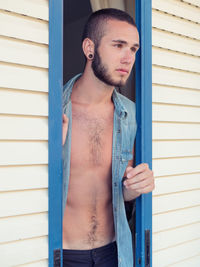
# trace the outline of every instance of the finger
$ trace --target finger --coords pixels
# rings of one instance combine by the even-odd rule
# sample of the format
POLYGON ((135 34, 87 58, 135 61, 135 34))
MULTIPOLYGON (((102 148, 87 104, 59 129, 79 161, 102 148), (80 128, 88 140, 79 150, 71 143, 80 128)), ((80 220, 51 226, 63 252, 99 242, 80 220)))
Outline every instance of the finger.
POLYGON ((63 116, 63 122, 62 137, 62 145, 64 145, 66 138, 67 134, 68 126, 69 121, 66 115, 64 113, 63 116))
POLYGON ((140 173, 130 178, 126 179, 125 184, 126 185, 135 184, 140 182, 146 179, 149 179, 150 175, 151 177, 151 173, 150 171, 147 171, 140 173))
POLYGON ((126 169, 126 173, 130 172, 133 168, 132 166, 128 166, 126 169))
POLYGON ((147 186, 143 188, 137 190, 137 193, 141 194, 145 194, 149 193, 153 191, 154 187, 153 185, 148 185, 150 186, 147 186))
POLYGON ((67 118, 66 114, 63 114, 63 123, 67 123, 68 121, 68 116, 67 118))
POLYGON ((133 185, 132 185, 125 189, 133 191, 138 194, 142 194, 152 192, 155 187, 153 182, 149 184, 145 184, 143 181, 140 185, 141 186, 133 185))
POLYGON ((134 182, 134 179, 130 179, 125 182, 125 184, 126 188, 135 189, 140 189, 150 185, 154 185, 154 181, 153 177, 148 177, 145 179, 143 179, 138 182, 134 182))
POLYGON ((149 169, 149 167, 147 163, 143 163, 138 165, 134 168, 130 169, 126 168, 128 169, 127 174, 127 178, 130 178, 138 174, 139 173, 143 172, 149 169))

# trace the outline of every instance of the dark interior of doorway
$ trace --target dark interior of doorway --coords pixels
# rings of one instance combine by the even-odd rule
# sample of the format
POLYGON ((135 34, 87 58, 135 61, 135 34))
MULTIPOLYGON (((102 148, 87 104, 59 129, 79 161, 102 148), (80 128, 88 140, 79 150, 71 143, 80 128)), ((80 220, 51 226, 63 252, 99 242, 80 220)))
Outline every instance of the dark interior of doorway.
MULTIPOLYGON (((63 85, 74 76, 79 73, 82 73, 84 69, 85 61, 82 50, 81 41, 82 34, 84 26, 89 16, 93 11, 89 0, 64 0, 64 21, 63 30, 64 34, 63 39, 63 85)), ((120 93, 126 96, 130 99, 135 102, 135 69, 134 66, 129 79, 125 87, 123 88, 117 88, 120 93)), ((133 240, 133 248, 135 251, 135 213, 134 211, 135 207, 135 203, 125 203, 127 214, 127 219, 129 220, 130 228, 132 232, 133 240)), ((127 12, 134 17, 135 4, 133 0, 124 0, 127 12)), ((116 6, 111 6, 114 8, 116 6)))
MULTIPOLYGON (((77 74, 83 72, 85 61, 82 51, 81 43, 81 39, 84 25, 92 11, 90 0, 83 0, 85 1, 79 0, 74 1, 72 0, 64 0, 64 36, 63 41, 64 39, 63 48, 63 82, 64 84, 71 78, 77 74)), ((118 88, 121 93, 126 96, 131 100, 135 101, 135 84, 134 80, 135 80, 134 76, 135 69, 133 68, 132 72, 126 86, 123 88, 118 88)), ((129 7, 129 13, 132 13, 132 9, 131 11, 129 7)), ((130 1, 124 1, 128 3, 130 1)))

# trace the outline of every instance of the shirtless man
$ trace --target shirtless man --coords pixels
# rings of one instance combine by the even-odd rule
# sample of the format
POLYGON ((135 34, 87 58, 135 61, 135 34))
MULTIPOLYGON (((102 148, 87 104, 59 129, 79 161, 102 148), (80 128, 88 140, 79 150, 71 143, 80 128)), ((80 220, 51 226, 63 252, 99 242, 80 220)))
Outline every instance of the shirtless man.
POLYGON ((131 235, 126 219, 124 205, 124 201, 130 201, 142 194, 152 191, 154 187, 154 180, 153 173, 145 163, 132 167, 133 161, 133 149, 136 127, 134 103, 117 93, 114 88, 125 85, 135 61, 135 56, 139 46, 139 35, 133 19, 125 12, 113 9, 105 9, 93 13, 86 24, 83 36, 82 48, 87 61, 83 74, 75 77, 65 85, 63 97, 64 106, 63 125, 63 137, 64 165, 63 170, 64 188, 66 187, 63 223, 63 266, 72 267, 92 266, 105 267, 133 267, 133 261, 131 235), (126 181, 122 181, 123 176, 127 177, 126 181))

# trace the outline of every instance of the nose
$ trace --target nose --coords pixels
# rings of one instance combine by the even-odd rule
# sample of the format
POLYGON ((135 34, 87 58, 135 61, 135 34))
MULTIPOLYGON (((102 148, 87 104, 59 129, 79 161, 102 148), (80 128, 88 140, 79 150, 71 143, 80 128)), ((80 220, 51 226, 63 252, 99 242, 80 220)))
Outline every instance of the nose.
POLYGON ((124 64, 131 65, 129 64, 134 64, 135 60, 135 55, 132 51, 128 50, 127 49, 124 53, 123 57, 121 59, 121 63, 124 64))

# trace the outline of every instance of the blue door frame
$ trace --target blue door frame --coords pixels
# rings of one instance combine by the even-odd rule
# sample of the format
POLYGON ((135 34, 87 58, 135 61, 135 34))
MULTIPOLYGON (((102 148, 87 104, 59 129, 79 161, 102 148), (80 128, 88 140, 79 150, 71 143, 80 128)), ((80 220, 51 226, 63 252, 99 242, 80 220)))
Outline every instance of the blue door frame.
POLYGON ((48 173, 49 179, 48 195, 49 203, 48 222, 49 229, 48 233, 49 243, 49 267, 62 267, 62 102, 63 80, 63 0, 49 0, 49 100, 49 116, 48 125, 49 133, 48 138, 49 142, 48 149, 48 173))
MULTIPOLYGON (((48 194, 49 200, 49 211, 48 215, 49 227, 49 267, 62 267, 62 102, 63 80, 63 0, 49 0, 49 100, 49 118, 48 122, 49 136, 49 142, 48 149, 49 153, 48 162, 49 186, 48 194)), ((150 168, 152 168, 152 73, 152 64, 151 55, 152 51, 151 32, 151 0, 135 0, 136 6, 136 22, 140 35, 140 41, 141 47, 137 55, 136 62, 136 108, 138 129, 136 137, 136 165, 142 162, 148 163, 150 168)), ((152 229, 152 193, 140 196, 136 202, 136 267, 152 267, 152 247, 151 243, 152 229)))
MULTIPOLYGON (((138 128, 136 136, 136 165, 142 163, 148 163, 150 168, 152 168, 152 7, 151 0, 136 0, 135 12, 136 14, 136 23, 140 36, 140 43, 141 47, 138 52, 136 59, 136 109, 138 128)), ((136 267, 152 267, 152 194, 150 193, 141 196, 136 201, 136 251, 135 262, 136 267)))

